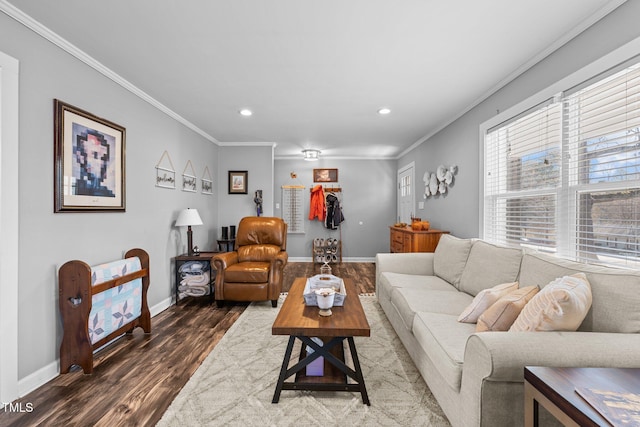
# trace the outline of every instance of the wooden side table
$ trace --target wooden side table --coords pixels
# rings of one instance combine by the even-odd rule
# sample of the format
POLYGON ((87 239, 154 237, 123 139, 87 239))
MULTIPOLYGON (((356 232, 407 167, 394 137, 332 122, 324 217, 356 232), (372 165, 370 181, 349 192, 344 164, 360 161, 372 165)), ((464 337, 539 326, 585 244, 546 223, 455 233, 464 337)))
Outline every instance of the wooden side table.
POLYGON ((198 271, 190 271, 194 274, 200 274, 205 271, 209 271, 209 292, 210 302, 213 302, 214 285, 216 272, 212 259, 219 252, 200 252, 200 255, 190 255, 184 254, 174 257, 175 267, 175 281, 176 303, 177 306, 180 299, 179 292, 180 281, 182 280, 181 267, 188 263, 195 263, 199 264, 198 271))
MULTIPOLYGON (((525 367, 524 376, 524 407, 525 427, 538 426, 538 410, 540 404, 566 426, 605 426, 610 425, 602 415, 575 391, 578 389, 593 389, 607 391, 640 394, 640 369, 630 368, 563 368, 541 367, 525 367)), ((629 411, 619 410, 616 416, 621 417, 634 415, 629 411)))

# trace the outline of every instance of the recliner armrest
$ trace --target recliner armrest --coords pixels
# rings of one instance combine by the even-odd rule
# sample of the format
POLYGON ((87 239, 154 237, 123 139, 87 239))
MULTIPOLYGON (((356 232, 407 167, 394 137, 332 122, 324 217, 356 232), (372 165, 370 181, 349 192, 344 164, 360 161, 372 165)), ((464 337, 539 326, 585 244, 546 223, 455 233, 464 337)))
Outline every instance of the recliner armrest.
POLYGON ((229 266, 238 263, 238 256, 237 252, 225 252, 227 253, 222 253, 213 257, 213 262, 215 267, 219 274, 225 270, 229 266))
POLYGON ((283 269, 286 265, 288 261, 288 255, 286 251, 281 251, 281 252, 277 254, 275 258, 272 259, 271 263, 273 268, 279 269, 283 269))

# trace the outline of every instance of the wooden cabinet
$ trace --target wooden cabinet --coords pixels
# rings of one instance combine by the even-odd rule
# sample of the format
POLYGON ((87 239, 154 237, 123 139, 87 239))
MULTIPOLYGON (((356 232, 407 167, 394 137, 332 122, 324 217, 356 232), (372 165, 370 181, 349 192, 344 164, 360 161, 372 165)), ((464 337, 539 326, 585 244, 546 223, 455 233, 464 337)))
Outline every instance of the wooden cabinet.
POLYGON ((415 252, 434 252, 437 245, 442 234, 448 234, 448 231, 437 230, 415 231, 408 227, 402 228, 390 226, 390 252, 394 253, 415 252))

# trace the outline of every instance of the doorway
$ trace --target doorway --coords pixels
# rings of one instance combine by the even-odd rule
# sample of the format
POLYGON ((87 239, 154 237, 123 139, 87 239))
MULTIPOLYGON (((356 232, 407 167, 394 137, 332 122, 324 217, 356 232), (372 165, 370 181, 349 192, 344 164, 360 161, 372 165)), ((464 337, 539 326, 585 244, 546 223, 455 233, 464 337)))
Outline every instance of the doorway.
POLYGON ((397 197, 397 222, 411 223, 411 216, 413 216, 415 207, 415 162, 411 162, 411 163, 399 169, 397 177, 398 188, 397 197))

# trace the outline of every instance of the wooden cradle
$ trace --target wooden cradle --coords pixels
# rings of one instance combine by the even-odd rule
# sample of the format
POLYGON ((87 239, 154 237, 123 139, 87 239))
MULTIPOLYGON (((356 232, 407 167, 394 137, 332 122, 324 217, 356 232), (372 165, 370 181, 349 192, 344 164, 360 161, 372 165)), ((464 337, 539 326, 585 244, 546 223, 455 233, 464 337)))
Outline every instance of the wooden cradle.
POLYGON ((142 327, 145 333, 151 333, 151 317, 147 302, 147 293, 149 285, 149 255, 142 249, 132 249, 125 253, 124 259, 100 265, 98 271, 107 276, 109 280, 100 281, 97 277, 96 267, 92 268, 83 261, 75 260, 66 263, 58 270, 59 308, 62 317, 63 329, 63 337, 60 349, 60 374, 68 373, 72 365, 81 366, 85 374, 91 374, 93 370, 93 351, 125 333, 130 333, 138 326, 142 327), (125 314, 117 313, 118 317, 115 328, 112 321, 110 332, 100 336, 100 332, 104 330, 97 325, 98 314, 92 316, 93 325, 89 325, 94 301, 107 298, 107 292, 112 289, 125 301, 123 305, 125 314), (136 256, 139 261, 139 269, 130 272, 121 266, 127 262, 137 265, 136 256), (136 312, 139 303, 139 316, 133 316, 128 305, 133 297, 135 301, 136 312), (105 273, 112 266, 120 271, 113 274, 105 273), (131 291, 131 295, 124 294, 131 291))

